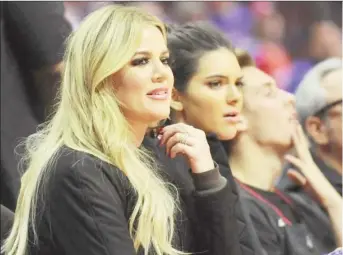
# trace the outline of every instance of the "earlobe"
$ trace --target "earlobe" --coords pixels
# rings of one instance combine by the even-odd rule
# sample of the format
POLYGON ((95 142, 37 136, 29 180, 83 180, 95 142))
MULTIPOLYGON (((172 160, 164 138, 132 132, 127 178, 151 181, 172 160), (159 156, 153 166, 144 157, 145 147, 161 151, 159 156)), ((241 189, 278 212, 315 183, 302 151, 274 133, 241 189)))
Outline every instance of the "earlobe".
POLYGON ((175 111, 179 111, 177 112, 183 111, 183 104, 181 100, 180 101, 181 97, 178 91, 177 91, 174 87, 172 91, 172 95, 171 108, 175 111))
POLYGON ((172 98, 171 107, 174 111, 179 111, 179 112, 183 110, 183 104, 181 102, 177 101, 174 101, 172 98))

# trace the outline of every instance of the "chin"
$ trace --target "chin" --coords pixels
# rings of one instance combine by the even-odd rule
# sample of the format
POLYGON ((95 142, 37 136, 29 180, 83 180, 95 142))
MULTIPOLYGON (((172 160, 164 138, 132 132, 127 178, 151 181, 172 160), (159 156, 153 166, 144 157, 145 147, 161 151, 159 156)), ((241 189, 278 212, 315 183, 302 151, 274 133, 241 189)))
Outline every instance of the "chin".
POLYGON ((159 122, 168 118, 169 118, 170 110, 169 106, 168 109, 162 110, 164 109, 158 109, 158 111, 153 111, 148 114, 146 114, 150 116, 148 118, 150 123, 159 123, 159 122))
POLYGON ((290 150, 294 148, 294 143, 293 145, 292 139, 281 141, 279 141, 279 142, 275 144, 275 148, 278 148, 278 151, 280 151, 284 154, 289 152, 290 150))
POLYGON ((228 129, 227 129, 219 131, 220 132, 216 132, 218 139, 224 141, 231 140, 235 138, 237 134, 237 129, 233 127, 228 129))

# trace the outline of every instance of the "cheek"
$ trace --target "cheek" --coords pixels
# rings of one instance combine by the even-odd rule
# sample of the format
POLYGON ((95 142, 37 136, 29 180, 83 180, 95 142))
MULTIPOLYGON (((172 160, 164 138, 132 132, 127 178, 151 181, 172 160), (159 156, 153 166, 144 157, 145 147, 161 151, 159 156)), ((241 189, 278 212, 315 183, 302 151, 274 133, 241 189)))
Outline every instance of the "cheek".
POLYGON ((120 96, 120 98, 128 100, 135 98, 141 97, 143 93, 146 93, 149 88, 148 87, 149 83, 146 74, 144 77, 144 72, 137 72, 129 71, 131 72, 126 72, 125 74, 115 81, 115 86, 118 99, 120 96))
POLYGON ((126 90, 135 91, 139 91, 143 89, 147 89, 147 84, 148 86, 147 80, 148 82, 148 76, 146 73, 137 71, 135 72, 134 73, 133 71, 128 73, 123 77, 122 82, 122 84, 125 86, 126 90))
POLYGON ((186 109, 192 109, 193 114, 198 118, 204 121, 211 121, 210 116, 214 117, 215 115, 213 114, 217 111, 220 111, 220 101, 214 97, 209 94, 205 94, 200 92, 195 94, 194 94, 186 99, 186 109))
POLYGON ((329 126, 331 126, 330 131, 336 139, 337 140, 342 140, 342 122, 338 120, 336 121, 332 121, 331 125, 329 126))

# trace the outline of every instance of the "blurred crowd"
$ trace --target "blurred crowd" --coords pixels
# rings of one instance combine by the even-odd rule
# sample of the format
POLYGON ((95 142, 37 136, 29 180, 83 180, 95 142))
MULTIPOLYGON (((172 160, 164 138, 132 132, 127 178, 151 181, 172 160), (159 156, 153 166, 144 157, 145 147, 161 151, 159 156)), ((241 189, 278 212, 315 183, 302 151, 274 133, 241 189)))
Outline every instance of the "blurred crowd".
MULTIPOLYGON (((342 56, 341 44, 342 40, 342 19, 341 12, 343 3, 339 1, 305 2, 279 2, 255 1, 251 2, 227 1, 199 1, 191 2, 187 1, 173 2, 162 1, 160 2, 117 2, 123 4, 139 6, 169 23, 181 23, 202 20, 210 21, 223 31, 236 46, 248 50, 255 60, 259 68, 274 77, 277 81, 279 87, 293 93, 305 73, 319 62, 329 57, 342 56)), ((65 1, 66 17, 75 29, 87 14, 112 2, 73 2, 65 1)))

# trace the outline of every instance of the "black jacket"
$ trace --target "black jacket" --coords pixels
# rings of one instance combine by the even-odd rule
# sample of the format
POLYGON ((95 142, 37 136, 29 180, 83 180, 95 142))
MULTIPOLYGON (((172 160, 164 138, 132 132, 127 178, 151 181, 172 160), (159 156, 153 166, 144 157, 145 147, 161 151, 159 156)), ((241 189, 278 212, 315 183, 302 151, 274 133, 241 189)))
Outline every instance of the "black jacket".
POLYGON ((29 106, 40 123, 44 122, 48 111, 54 102, 60 78, 60 75, 48 70, 52 69, 53 66, 61 62, 63 58, 64 48, 66 39, 72 31, 70 23, 64 17, 64 6, 63 2, 54 1, 48 2, 22 1, 10 1, 1 3, 3 7, 3 17, 5 25, 5 33, 10 48, 19 66, 20 74, 23 79, 25 87, 25 92, 29 100, 29 106), (38 75, 36 71, 39 71, 39 78, 34 76, 38 75))
MULTIPOLYGON (((119 169, 85 153, 75 151, 64 147, 60 152, 51 176, 45 186, 44 206, 40 205, 37 211, 39 241, 40 249, 36 246, 31 247, 31 254, 67 255, 72 254, 95 255, 131 255, 136 254, 128 230, 128 221, 135 202, 135 195, 127 178, 119 169)), ((169 165, 165 177, 179 187, 181 212, 177 217, 177 230, 175 234, 175 246, 184 251, 197 252, 208 251, 202 254, 221 255, 240 255, 239 247, 233 245, 229 240, 237 234, 231 223, 235 218, 230 209, 233 203, 226 180, 219 175, 218 169, 208 172, 209 175, 219 177, 215 185, 211 187, 211 179, 204 176, 194 176, 195 191, 190 185, 192 178, 181 179, 177 176, 183 175, 184 166, 178 167, 179 162, 173 165, 172 160, 167 161, 162 152, 157 156, 161 165, 169 165), (206 185, 211 188, 203 189, 206 185)), ((154 142, 151 147, 157 148, 154 142)))
POLYGON ((309 200, 305 201, 301 198, 288 194, 294 205, 293 209, 296 213, 297 217, 297 221, 292 223, 292 227, 285 224, 280 224, 280 218, 278 214, 265 203, 253 196, 243 189, 240 190, 241 197, 243 202, 247 206, 251 218, 261 243, 267 254, 278 255, 320 255, 328 253, 336 248, 334 236, 330 224, 329 220, 313 201, 309 200))
POLYGON ((29 103, 25 93, 24 81, 20 75, 18 64, 11 51, 7 39, 2 19, 1 21, 0 35, 1 45, 1 167, 1 204, 12 210, 14 210, 16 206, 16 202, 20 187, 20 173, 18 169, 18 166, 20 159, 15 152, 17 146, 22 138, 27 136, 35 131, 38 123, 35 119, 30 109, 29 103))
MULTIPOLYGON (((3 244, 3 241, 7 238, 12 226, 14 218, 14 213, 3 205, 0 205, 0 209, 1 225, 1 244, 3 244)), ((1 254, 3 254, 2 252, 1 254)))
POLYGON ((71 27, 68 22, 64 19, 64 11, 63 2, 37 2, 21 1, 19 2, 9 1, 0 3, 1 9, 0 13, 1 17, 0 39, 1 41, 1 203, 12 210, 15 209, 16 201, 20 185, 20 174, 18 170, 19 157, 17 157, 15 150, 19 153, 23 151, 16 148, 21 140, 36 131, 37 125, 41 122, 37 120, 37 116, 42 114, 47 106, 42 104, 43 100, 40 95, 49 95, 54 94, 53 85, 54 78, 39 85, 39 89, 34 88, 31 78, 31 70, 41 69, 40 68, 57 64, 62 60, 64 41, 71 31, 71 27))
POLYGON ((236 184, 230 168, 228 164, 228 159, 227 154, 221 142, 217 140, 216 136, 212 134, 208 136, 208 142, 210 146, 211 152, 213 158, 218 164, 220 169, 221 175, 228 179, 230 190, 234 199, 234 214, 237 220, 238 235, 241 251, 242 254, 247 255, 253 254, 258 255, 266 254, 263 249, 259 241, 255 230, 248 213, 246 206, 240 197, 239 190, 236 184))
MULTIPOLYGON (((290 227, 286 226, 279 227, 279 217, 269 206, 252 196, 238 185, 232 185, 240 195, 241 203, 244 209, 241 215, 245 214, 246 227, 251 229, 247 232, 259 237, 256 245, 256 238, 250 238, 251 242, 250 245, 256 248, 259 252, 264 251, 259 254, 278 255, 317 255, 327 253, 335 249, 334 237, 329 220, 314 201, 304 198, 293 193, 287 193, 294 203, 296 211, 300 221, 290 227)), ((212 137, 209 142, 214 160, 219 164, 222 175, 226 173, 229 182, 236 182, 232 176, 231 171, 228 167, 228 157, 221 142, 212 137)))

